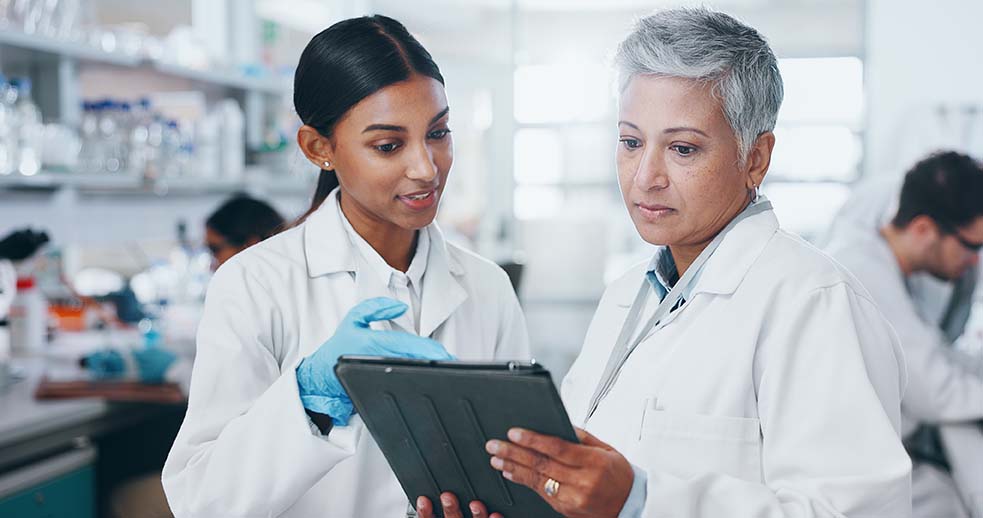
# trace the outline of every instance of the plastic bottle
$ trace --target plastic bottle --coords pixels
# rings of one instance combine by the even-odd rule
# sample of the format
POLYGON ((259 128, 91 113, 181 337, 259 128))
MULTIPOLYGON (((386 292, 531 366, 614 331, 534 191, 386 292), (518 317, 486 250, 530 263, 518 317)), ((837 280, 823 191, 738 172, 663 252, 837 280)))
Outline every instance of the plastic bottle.
POLYGON ((47 324, 47 303, 43 295, 37 286, 34 277, 20 277, 17 281, 17 292, 11 307, 9 316, 11 347, 13 354, 35 354, 42 351, 46 342, 47 324))
POLYGON ((243 111, 237 102, 233 99, 226 99, 220 103, 218 109, 221 116, 221 163, 220 170, 223 177, 239 181, 244 178, 245 160, 244 128, 245 120, 243 111))
POLYGON ((122 172, 130 172, 130 161, 131 149, 130 142, 131 134, 134 123, 134 117, 131 103, 124 101, 116 102, 116 119, 119 136, 119 149, 121 159, 120 163, 122 172))
POLYGON ((99 104, 99 115, 98 128, 104 154, 103 172, 114 174, 119 173, 124 168, 121 143, 121 138, 118 121, 117 104, 110 99, 108 99, 99 104))
POLYGON ((156 176, 152 172, 148 172, 148 166, 151 162, 150 129, 153 119, 150 109, 150 100, 142 97, 136 104, 133 111, 131 124, 129 132, 129 152, 128 161, 130 172, 145 179, 152 179, 156 176))
POLYGON ((0 74, 0 175, 10 175, 17 171, 18 128, 17 115, 15 108, 15 104, 17 96, 17 90, 0 74))
POLYGON ((181 170, 180 157, 182 144, 181 137, 181 133, 177 121, 173 120, 169 120, 164 123, 162 134, 161 149, 159 160, 161 176, 170 178, 179 177, 181 170))
POLYGON ((17 115, 19 141, 18 148, 17 169, 20 174, 26 176, 32 176, 41 171, 41 156, 44 134, 44 129, 40 110, 33 101, 31 94, 32 85, 30 79, 23 78, 12 81, 18 91, 17 101, 15 107, 17 115))
POLYGON ((81 141, 81 148, 79 154, 79 169, 82 174, 92 174, 101 172, 103 168, 103 159, 98 124, 98 103, 86 101, 83 105, 83 112, 79 130, 81 141))

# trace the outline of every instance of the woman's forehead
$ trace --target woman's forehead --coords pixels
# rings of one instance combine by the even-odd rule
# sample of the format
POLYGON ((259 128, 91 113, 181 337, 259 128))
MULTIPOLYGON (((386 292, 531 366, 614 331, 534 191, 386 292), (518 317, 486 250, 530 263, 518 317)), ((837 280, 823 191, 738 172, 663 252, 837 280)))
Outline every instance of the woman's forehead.
POLYGON ((398 125, 419 122, 427 123, 435 115, 447 107, 446 93, 442 84, 432 78, 421 76, 414 76, 407 80, 389 85, 373 93, 352 107, 342 120, 357 124, 377 123, 398 125))
POLYGON ((645 122, 676 125, 682 123, 691 124, 714 125, 725 120, 720 100, 713 93, 711 85, 705 82, 680 78, 646 75, 634 77, 621 93, 619 101, 619 115, 621 120, 627 120, 637 125, 645 122))

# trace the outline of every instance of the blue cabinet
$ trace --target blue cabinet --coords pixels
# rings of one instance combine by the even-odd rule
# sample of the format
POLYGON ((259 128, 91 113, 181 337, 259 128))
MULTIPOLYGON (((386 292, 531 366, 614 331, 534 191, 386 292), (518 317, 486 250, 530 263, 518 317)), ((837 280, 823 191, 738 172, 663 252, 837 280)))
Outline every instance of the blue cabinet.
POLYGON ((0 474, 0 518, 95 518, 95 476, 93 462, 95 455, 91 448, 71 452, 38 462, 10 473, 0 474))

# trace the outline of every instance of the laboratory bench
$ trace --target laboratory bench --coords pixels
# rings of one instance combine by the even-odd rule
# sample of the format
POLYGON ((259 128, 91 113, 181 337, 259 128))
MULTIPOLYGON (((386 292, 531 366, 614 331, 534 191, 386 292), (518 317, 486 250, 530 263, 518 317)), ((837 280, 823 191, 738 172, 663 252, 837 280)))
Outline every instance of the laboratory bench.
POLYGON ((131 403, 110 402, 99 398, 56 400, 36 400, 35 392, 51 360, 42 358, 20 358, 12 362, 21 379, 0 389, 0 516, 24 518, 92 518, 105 515, 111 491, 120 483, 132 477, 160 470, 184 416, 187 404, 131 403))

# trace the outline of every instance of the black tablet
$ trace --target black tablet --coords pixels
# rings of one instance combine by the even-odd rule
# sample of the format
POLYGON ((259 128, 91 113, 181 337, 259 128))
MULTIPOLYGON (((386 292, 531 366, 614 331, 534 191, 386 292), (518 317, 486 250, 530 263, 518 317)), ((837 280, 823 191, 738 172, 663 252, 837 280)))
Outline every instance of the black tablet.
POLYGON ((426 361, 371 357, 340 357, 335 371, 371 434, 390 464, 410 502, 415 503, 417 496, 427 496, 433 502, 437 516, 443 516, 438 497, 441 492, 450 491, 458 496, 463 516, 472 516, 466 505, 472 500, 484 501, 490 513, 499 512, 509 518, 542 518, 561 517, 539 495, 530 489, 506 480, 490 466, 490 456, 484 449, 489 439, 506 439, 508 428, 519 427, 577 442, 575 433, 548 371, 536 363, 481 363, 426 361))

